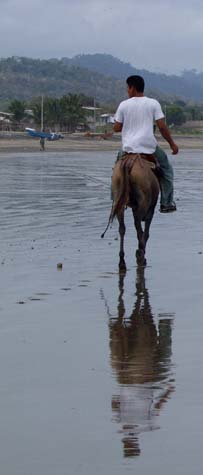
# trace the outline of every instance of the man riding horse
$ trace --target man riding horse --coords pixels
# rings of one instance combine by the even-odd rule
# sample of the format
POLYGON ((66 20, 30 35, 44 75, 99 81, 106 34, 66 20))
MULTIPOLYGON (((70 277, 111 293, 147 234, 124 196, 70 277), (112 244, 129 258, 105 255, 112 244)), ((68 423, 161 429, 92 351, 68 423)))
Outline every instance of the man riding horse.
POLYGON ((176 206, 173 200, 173 170, 166 154, 161 148, 157 146, 157 142, 154 135, 154 122, 156 123, 162 136, 169 144, 173 155, 178 154, 178 147, 173 140, 165 122, 164 115, 162 111, 161 106, 157 100, 144 96, 144 79, 140 76, 134 75, 127 78, 128 93, 129 99, 122 101, 119 106, 115 115, 114 132, 122 132, 122 152, 118 155, 129 154, 143 154, 150 160, 155 155, 161 170, 160 184, 161 192, 161 200, 160 211, 165 213, 176 211, 176 206))

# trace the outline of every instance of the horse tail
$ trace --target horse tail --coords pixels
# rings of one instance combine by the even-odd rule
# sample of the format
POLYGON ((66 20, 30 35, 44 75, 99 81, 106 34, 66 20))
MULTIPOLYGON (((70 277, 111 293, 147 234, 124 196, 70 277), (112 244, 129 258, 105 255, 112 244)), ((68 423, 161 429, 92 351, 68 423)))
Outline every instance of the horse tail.
POLYGON ((120 163, 120 175, 119 179, 120 183, 119 184, 118 195, 114 201, 111 216, 111 220, 112 222, 116 215, 117 216, 121 215, 124 211, 129 202, 130 194, 130 171, 128 167, 124 163, 120 163))

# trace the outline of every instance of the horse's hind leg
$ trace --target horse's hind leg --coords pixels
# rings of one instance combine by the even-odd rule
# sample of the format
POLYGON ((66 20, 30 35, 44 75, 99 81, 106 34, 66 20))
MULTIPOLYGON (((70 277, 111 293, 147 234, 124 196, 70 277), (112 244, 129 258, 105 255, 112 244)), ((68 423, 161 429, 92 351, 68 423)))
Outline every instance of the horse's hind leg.
POLYGON ((119 222, 119 227, 120 241, 119 264, 119 269, 124 271, 125 269, 126 271, 126 265, 124 257, 125 256, 124 251, 124 243, 125 229, 126 231, 124 220, 124 212, 117 216, 117 218, 119 222))
POLYGON ((145 247, 146 247, 147 242, 149 238, 149 231, 152 220, 154 213, 154 207, 149 210, 145 219, 145 227, 144 231, 145 247))
MULTIPOLYGON (((139 248, 136 253, 137 261, 138 265, 146 265, 147 262, 145 257, 146 245, 149 238, 149 231, 151 223, 154 213, 154 207, 148 211, 148 212, 145 219, 144 232, 142 231, 142 233, 139 231, 139 236, 138 235, 139 244, 139 248), (141 237, 141 245, 139 237, 140 235, 141 237)), ((139 228, 140 227, 142 229, 141 222, 138 222, 137 227, 137 233, 139 228)))
POLYGON ((136 211, 135 210, 131 210, 133 211, 134 222, 137 233, 138 243, 138 248, 136 252, 136 257, 138 265, 144 265, 146 264, 145 253, 146 242, 145 241, 145 235, 143 229, 142 230, 141 220, 137 215, 136 211))

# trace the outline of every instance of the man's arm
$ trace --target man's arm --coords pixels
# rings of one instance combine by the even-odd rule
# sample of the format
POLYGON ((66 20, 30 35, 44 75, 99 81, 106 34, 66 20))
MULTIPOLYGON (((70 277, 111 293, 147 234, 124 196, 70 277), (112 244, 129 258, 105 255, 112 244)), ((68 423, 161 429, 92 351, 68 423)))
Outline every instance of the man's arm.
POLYGON ((119 122, 116 121, 114 124, 113 128, 114 132, 121 132, 122 130, 123 124, 119 122))
POLYGON ((171 148, 172 152, 174 155, 178 153, 178 147, 173 140, 169 131, 168 127, 167 127, 164 119, 160 119, 156 121, 156 123, 162 136, 169 144, 171 148))

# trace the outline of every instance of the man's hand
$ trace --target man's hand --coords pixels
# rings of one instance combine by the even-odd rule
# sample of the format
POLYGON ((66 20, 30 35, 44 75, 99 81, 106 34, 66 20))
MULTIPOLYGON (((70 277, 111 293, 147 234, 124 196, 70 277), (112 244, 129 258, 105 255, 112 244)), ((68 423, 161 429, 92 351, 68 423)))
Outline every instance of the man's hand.
POLYGON ((167 127, 164 119, 160 119, 156 121, 156 123, 162 136, 169 144, 172 151, 172 154, 175 155, 177 154, 179 150, 178 147, 173 140, 169 130, 168 127, 167 127))
POLYGON ((172 154, 174 155, 178 154, 179 150, 178 146, 174 143, 174 144, 171 145, 172 154))
POLYGON ((121 132, 122 130, 123 124, 119 122, 115 121, 113 129, 114 129, 114 132, 121 132))

